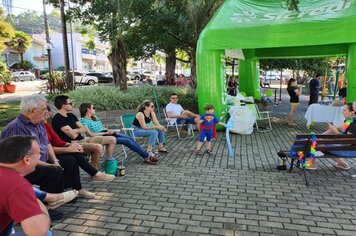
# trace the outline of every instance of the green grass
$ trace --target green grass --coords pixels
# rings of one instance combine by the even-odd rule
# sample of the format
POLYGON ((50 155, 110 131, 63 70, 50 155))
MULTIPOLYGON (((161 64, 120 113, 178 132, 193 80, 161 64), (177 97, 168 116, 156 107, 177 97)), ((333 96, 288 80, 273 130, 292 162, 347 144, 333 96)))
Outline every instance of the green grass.
POLYGON ((0 131, 11 121, 20 113, 19 107, 20 103, 20 101, 18 101, 14 102, 0 103, 0 131))

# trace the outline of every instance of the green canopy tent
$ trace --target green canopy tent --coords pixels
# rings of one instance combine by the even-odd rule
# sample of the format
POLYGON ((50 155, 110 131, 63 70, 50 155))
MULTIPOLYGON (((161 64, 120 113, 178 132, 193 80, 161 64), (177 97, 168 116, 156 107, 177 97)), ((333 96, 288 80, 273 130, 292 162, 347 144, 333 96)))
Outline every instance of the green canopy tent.
POLYGON ((289 11, 281 7, 281 1, 271 0, 226 0, 218 10, 201 34, 198 41, 197 54, 197 63, 198 101, 200 112, 204 112, 202 107, 206 103, 215 103, 215 112, 221 119, 225 118, 227 106, 226 101, 226 93, 224 69, 224 55, 228 54, 239 59, 239 70, 240 90, 245 92, 249 96, 256 98, 260 97, 259 82, 259 59, 270 58, 297 58, 339 56, 347 55, 346 76, 348 84, 347 91, 347 101, 356 101, 356 0, 342 0, 338 1, 320 0, 304 0, 299 3, 299 12, 289 11))

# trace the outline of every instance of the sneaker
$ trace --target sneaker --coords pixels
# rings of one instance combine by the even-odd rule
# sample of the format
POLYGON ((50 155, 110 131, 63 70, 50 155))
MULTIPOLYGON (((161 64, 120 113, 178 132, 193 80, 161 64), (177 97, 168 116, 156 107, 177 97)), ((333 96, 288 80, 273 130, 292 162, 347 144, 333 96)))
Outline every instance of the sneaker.
POLYGON ((89 199, 95 198, 96 194, 88 191, 89 190, 81 189, 79 192, 78 197, 81 197, 89 199))
POLYGON ((64 218, 64 214, 53 209, 50 209, 48 210, 49 216, 52 222, 53 221, 60 220, 64 218))
POLYGON ((114 180, 115 178, 115 176, 113 175, 106 174, 99 171, 96 175, 91 177, 91 181, 96 182, 110 182, 114 180))

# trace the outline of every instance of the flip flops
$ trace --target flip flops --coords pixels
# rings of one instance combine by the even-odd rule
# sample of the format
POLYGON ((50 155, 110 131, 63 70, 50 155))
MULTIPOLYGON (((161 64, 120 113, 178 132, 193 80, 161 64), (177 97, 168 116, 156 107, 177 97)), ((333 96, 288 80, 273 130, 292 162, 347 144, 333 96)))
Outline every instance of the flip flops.
POLYGON ((70 190, 72 191, 67 191, 62 193, 63 195, 63 199, 53 202, 48 203, 48 209, 54 209, 62 205, 71 201, 75 198, 76 198, 79 192, 76 190, 70 190))
POLYGON ((158 149, 159 152, 164 153, 168 153, 169 151, 168 150, 164 148, 162 148, 158 149))
POLYGON ((336 162, 335 165, 337 168, 344 170, 349 170, 350 168, 351 167, 347 165, 347 167, 342 165, 338 162, 336 162))

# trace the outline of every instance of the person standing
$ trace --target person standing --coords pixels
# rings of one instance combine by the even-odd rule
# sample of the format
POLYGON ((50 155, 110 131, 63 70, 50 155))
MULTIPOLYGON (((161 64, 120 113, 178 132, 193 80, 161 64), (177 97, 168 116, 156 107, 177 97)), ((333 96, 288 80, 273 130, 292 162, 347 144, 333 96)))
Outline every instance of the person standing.
POLYGON ((20 223, 23 231, 22 235, 36 235, 40 236, 47 235, 53 235, 49 231, 50 223, 50 219, 47 211, 45 207, 40 201, 36 199, 35 193, 31 185, 23 176, 28 175, 35 170, 41 156, 41 150, 36 138, 32 136, 13 136, 0 141, 0 180, 0 235, 10 235, 13 229, 14 223, 20 223))
POLYGON ((232 76, 229 78, 228 85, 227 89, 228 95, 235 96, 237 95, 237 84, 236 77, 234 76, 232 76))
POLYGON ((157 86, 163 86, 164 84, 164 76, 163 76, 161 71, 159 71, 159 73, 156 78, 157 86))
POLYGON ((225 123, 221 122, 220 121, 214 113, 214 105, 212 104, 207 104, 203 107, 206 113, 201 116, 199 122, 201 123, 199 139, 197 145, 197 152, 198 156, 203 154, 201 150, 203 144, 206 139, 206 153, 210 155, 212 154, 211 146, 211 142, 213 137, 215 126, 217 124, 225 126, 225 123))
POLYGON ((316 74, 315 78, 311 79, 309 83, 310 97, 308 106, 314 103, 317 103, 318 101, 320 85, 321 74, 317 73, 319 74, 316 74))
POLYGON ((288 114, 287 122, 288 126, 295 126, 295 124, 293 122, 294 114, 296 113, 298 105, 299 105, 299 97, 301 94, 300 90, 298 89, 297 80, 293 78, 292 78, 288 81, 287 90, 287 91, 290 97, 290 101, 291 107, 290 111, 288 114))

